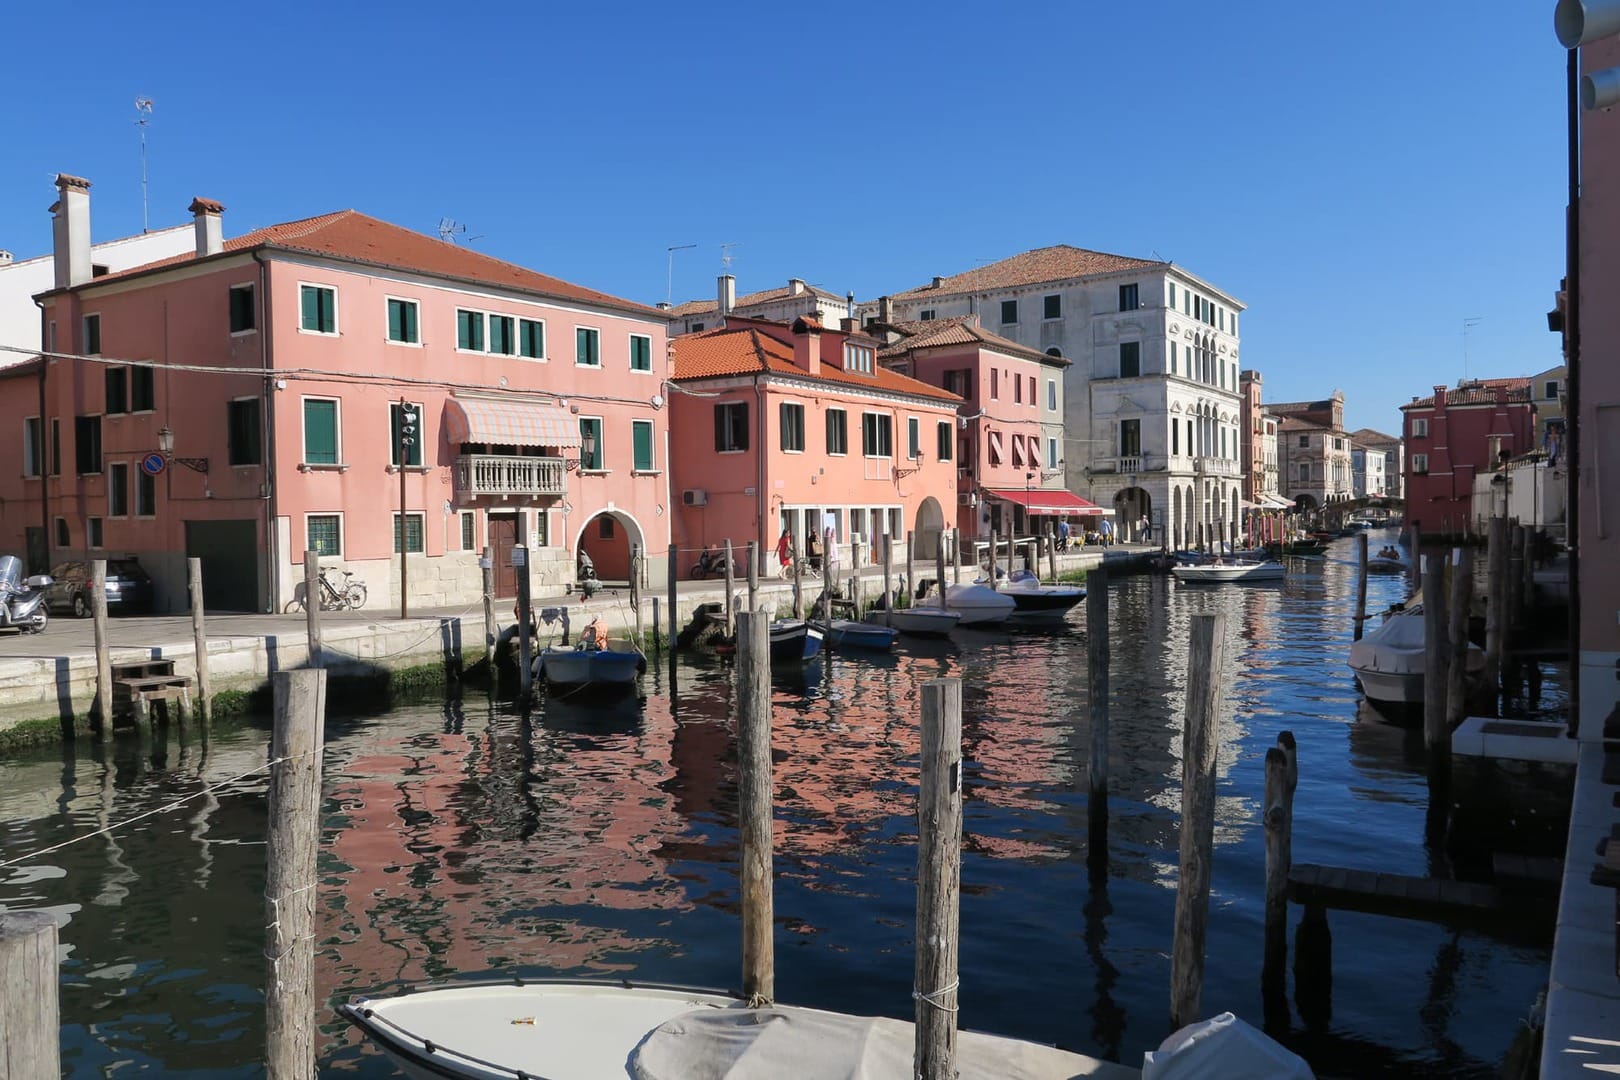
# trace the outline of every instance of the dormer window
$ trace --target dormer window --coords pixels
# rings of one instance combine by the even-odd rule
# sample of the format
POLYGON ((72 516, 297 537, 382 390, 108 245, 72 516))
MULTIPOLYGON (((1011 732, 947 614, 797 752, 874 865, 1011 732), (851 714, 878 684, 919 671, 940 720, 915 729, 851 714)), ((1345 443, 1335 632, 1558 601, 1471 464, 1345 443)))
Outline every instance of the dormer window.
POLYGON ((872 373, 874 369, 875 350, 869 346, 846 343, 844 349, 844 367, 846 371, 872 373))

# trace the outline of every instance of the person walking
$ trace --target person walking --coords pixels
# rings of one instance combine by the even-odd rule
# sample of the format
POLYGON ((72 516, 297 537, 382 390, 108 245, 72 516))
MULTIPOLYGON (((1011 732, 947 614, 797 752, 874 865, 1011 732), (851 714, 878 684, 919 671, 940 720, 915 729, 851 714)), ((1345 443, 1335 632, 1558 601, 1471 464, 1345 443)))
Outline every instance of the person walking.
POLYGON ((1145 543, 1149 542, 1151 538, 1151 524, 1147 515, 1143 514, 1139 520, 1140 537, 1141 541, 1145 543))
POLYGON ((1059 521, 1058 530, 1058 551, 1066 551, 1069 545, 1070 531, 1070 527, 1066 518, 1059 521))
POLYGON ((1104 517, 1100 526, 1100 530, 1102 537, 1102 546, 1107 547, 1112 545, 1114 528, 1112 522, 1109 518, 1104 517))
POLYGON ((776 552, 779 564, 779 571, 783 576, 787 576, 787 568, 791 560, 791 554, 792 542, 789 530, 784 527, 776 547, 776 552))

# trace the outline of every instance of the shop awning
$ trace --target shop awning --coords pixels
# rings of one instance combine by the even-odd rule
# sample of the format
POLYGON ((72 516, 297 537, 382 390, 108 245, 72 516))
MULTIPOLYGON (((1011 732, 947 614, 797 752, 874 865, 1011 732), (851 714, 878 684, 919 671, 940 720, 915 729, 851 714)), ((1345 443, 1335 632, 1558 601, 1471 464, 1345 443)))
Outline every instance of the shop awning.
POLYGON ((451 397, 446 402, 443 422, 449 443, 480 443, 515 446, 572 448, 581 446, 581 437, 577 421, 567 410, 559 406, 521 400, 504 400, 451 397))
POLYGON ((1019 490, 987 489, 986 494, 991 498, 1021 506, 1031 513, 1040 514, 1075 515, 1112 515, 1112 513, 1066 490, 1060 489, 1037 489, 1019 490))
POLYGON ((1277 496, 1268 493, 1264 493, 1261 498, 1261 504, 1264 509, 1290 510, 1294 508, 1292 503, 1277 496))

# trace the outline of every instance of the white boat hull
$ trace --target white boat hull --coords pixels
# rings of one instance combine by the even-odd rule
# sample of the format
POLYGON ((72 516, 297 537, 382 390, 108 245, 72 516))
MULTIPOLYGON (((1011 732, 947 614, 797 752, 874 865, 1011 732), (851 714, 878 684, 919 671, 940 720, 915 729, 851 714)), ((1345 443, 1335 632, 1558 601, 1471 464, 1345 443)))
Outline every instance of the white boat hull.
POLYGON ((1285 580, 1286 570, 1282 563, 1272 562, 1259 563, 1214 563, 1174 566, 1171 571, 1178 581, 1186 583, 1240 583, 1278 581, 1285 580))
POLYGON ((918 636, 945 636, 960 623, 962 618, 960 613, 922 605, 889 611, 882 609, 869 612, 866 617, 867 622, 889 627, 903 634, 918 636))
POLYGON ((961 613, 960 626, 990 625, 1006 621, 1016 608, 1016 603, 1012 598, 983 584, 950 584, 946 590, 946 606, 950 611, 961 613))
MULTIPOLYGON (((1366 696, 1371 700, 1399 704, 1421 704, 1424 699, 1425 675, 1425 633, 1421 604, 1395 614, 1350 647, 1349 666, 1360 682, 1366 696)), ((1484 670, 1484 652, 1471 644, 1467 653, 1468 672, 1471 679, 1484 670)))

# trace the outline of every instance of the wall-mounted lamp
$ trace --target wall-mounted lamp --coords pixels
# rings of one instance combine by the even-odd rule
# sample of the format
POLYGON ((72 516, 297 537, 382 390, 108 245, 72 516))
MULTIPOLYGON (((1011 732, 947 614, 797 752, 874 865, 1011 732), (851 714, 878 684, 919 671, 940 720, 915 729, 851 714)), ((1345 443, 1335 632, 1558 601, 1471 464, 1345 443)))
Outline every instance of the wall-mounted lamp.
POLYGON ((569 471, 575 471, 581 468, 582 461, 588 461, 594 463, 595 457, 596 439, 593 433, 585 433, 582 438, 580 454, 572 458, 564 457, 565 469, 569 471))
POLYGON ((179 457, 173 456, 174 437, 173 432, 165 426, 158 431, 158 441, 159 451, 167 463, 180 465, 206 475, 209 471, 209 460, 206 456, 201 458, 179 457))

